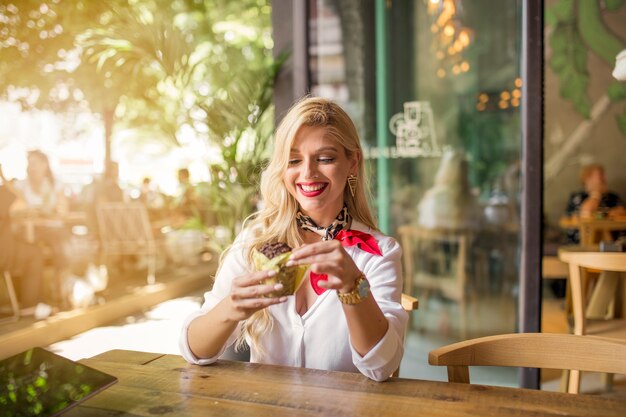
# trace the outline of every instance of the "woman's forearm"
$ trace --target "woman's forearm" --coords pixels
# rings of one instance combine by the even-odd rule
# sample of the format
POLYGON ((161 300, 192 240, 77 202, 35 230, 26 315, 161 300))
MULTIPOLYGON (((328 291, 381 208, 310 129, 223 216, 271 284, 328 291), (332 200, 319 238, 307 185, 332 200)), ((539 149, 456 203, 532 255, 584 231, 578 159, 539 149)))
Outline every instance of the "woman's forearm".
POLYGON ((580 213, 581 217, 589 217, 598 209, 602 195, 595 193, 591 193, 588 198, 583 201, 580 207, 580 213))
POLYGON ((219 353, 230 336, 237 326, 239 321, 228 319, 228 314, 229 308, 228 304, 229 300, 226 297, 211 310, 205 314, 194 319, 189 326, 187 336, 190 350, 198 358, 211 358, 215 356, 219 353))
POLYGON ((388 330, 389 324, 386 318, 377 303, 372 294, 371 294, 359 304, 351 305, 344 304, 343 309, 347 320, 351 341, 354 348, 361 356, 365 356, 384 336, 388 330))

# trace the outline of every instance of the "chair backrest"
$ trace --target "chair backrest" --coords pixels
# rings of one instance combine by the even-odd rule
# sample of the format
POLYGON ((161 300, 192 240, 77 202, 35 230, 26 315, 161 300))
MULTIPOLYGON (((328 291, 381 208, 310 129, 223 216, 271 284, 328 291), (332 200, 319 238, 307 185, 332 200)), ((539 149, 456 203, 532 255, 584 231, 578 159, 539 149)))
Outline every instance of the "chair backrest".
POLYGON ((116 203, 100 203, 97 208, 97 217, 100 236, 103 252, 110 254, 147 254, 155 252, 155 243, 146 208, 142 203, 116 203))
POLYGON ((401 304, 404 310, 408 312, 410 312, 418 309, 419 307, 419 303, 418 299, 407 294, 403 293, 401 297, 401 304))
POLYGON ((473 339, 441 347, 428 353, 430 365, 448 366, 448 381, 455 382, 470 383, 468 366, 494 366, 540 368, 574 370, 626 374, 626 340, 565 334, 531 333, 516 333, 491 336, 473 339))
POLYGON ((466 230, 446 229, 427 229, 413 225, 403 225, 398 228, 400 243, 403 249, 404 285, 405 291, 412 292, 412 288, 415 281, 430 282, 429 287, 438 281, 442 282, 448 278, 451 283, 447 287, 449 295, 456 299, 464 297, 467 278, 466 274, 467 254, 470 231, 466 230), (445 256, 452 255, 451 262, 446 261, 445 256), (420 264, 420 269, 415 268, 420 264))

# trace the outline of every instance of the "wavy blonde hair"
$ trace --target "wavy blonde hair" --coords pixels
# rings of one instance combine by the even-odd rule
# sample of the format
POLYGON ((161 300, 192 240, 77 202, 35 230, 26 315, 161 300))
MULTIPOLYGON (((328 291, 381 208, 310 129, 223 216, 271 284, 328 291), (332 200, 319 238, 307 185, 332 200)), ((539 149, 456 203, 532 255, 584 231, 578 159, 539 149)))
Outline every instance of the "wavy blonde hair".
MULTIPOLYGON (((345 111, 333 101, 327 99, 307 96, 295 103, 283 119, 276 130, 272 158, 261 176, 260 191, 264 204, 264 208, 250 216, 245 222, 245 227, 255 232, 252 239, 246 244, 245 251, 249 264, 252 264, 252 249, 261 247, 265 243, 278 241, 285 242, 292 247, 299 247, 303 242, 299 228, 295 219, 299 207, 297 201, 288 191, 284 182, 284 174, 288 166, 292 146, 298 134, 303 127, 326 127, 326 134, 344 148, 347 157, 351 159, 358 155, 357 182, 354 198, 346 185, 344 192, 344 201, 352 218, 374 229, 378 230, 368 202, 369 192, 365 174, 362 149, 355 125, 345 111)), ((267 308, 257 312, 244 322, 237 346, 241 348, 247 336, 261 358, 264 352, 259 340, 261 335, 272 328, 273 320, 267 308)))

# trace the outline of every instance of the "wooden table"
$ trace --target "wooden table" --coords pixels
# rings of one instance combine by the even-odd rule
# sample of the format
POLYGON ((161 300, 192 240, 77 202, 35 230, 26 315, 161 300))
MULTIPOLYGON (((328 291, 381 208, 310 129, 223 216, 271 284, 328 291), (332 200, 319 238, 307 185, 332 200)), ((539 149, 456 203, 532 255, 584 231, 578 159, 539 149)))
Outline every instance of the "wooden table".
POLYGON ((86 216, 84 212, 49 213, 44 213, 35 209, 23 209, 11 213, 11 218, 14 223, 23 225, 24 231, 24 237, 27 242, 31 243, 35 243, 36 239, 35 232, 36 227, 61 228, 86 223, 86 216))
POLYGON ((521 389, 394 378, 384 383, 376 383, 359 374, 224 361, 205 367, 189 365, 180 356, 116 350, 80 362, 117 376, 119 382, 68 412, 67 416, 98 415, 151 416, 158 415, 183 416, 360 416, 443 416, 447 417, 462 416, 624 416, 625 403, 615 399, 586 395, 577 395, 521 389))
POLYGON ((621 231, 626 230, 626 217, 621 216, 614 218, 610 218, 601 219, 572 217, 568 218, 562 218, 559 222, 560 227, 564 229, 579 229, 580 237, 580 244, 584 246, 596 245, 602 240, 610 241, 613 240, 611 232, 616 231, 621 231))

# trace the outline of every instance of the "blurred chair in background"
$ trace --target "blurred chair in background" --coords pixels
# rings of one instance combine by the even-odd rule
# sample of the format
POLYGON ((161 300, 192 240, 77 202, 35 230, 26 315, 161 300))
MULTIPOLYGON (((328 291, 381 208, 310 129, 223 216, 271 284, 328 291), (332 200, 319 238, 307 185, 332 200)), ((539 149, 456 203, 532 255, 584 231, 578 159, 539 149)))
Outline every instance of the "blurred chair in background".
POLYGON ((467 334, 466 310, 469 293, 468 288, 467 263, 468 243, 471 238, 471 232, 458 230, 436 229, 425 229, 417 226, 405 225, 398 228, 398 233, 403 252, 404 282, 404 293, 411 295, 416 295, 427 307, 429 297, 432 292, 438 292, 445 298, 455 301, 459 307, 459 326, 461 335, 464 339, 467 334))
POLYGON ((107 203, 100 203, 97 208, 97 217, 100 237, 101 253, 104 262, 109 256, 130 255, 147 256, 148 260, 147 284, 155 284, 155 277, 157 256, 156 245, 146 207, 141 203, 107 203))

